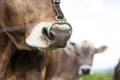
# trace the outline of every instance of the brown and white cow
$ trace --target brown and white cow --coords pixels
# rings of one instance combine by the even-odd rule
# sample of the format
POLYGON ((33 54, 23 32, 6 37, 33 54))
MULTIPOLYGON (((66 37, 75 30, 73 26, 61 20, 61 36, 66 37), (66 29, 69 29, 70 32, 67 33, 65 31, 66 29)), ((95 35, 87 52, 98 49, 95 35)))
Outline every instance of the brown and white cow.
POLYGON ((94 54, 99 53, 100 53, 106 50, 107 46, 102 46, 99 48, 95 48, 94 45, 90 42, 85 40, 83 41, 79 44, 71 43, 65 48, 64 47, 61 59, 58 69, 53 79, 54 80, 78 80, 79 76, 84 75, 85 75, 89 74, 93 63, 93 60, 94 54))
POLYGON ((120 80, 120 59, 119 61, 115 68, 114 76, 114 80, 120 80))
POLYGON ((70 24, 68 23, 67 22, 59 6, 60 1, 58 0, 0 0, 0 80, 51 80, 51 78, 55 71, 57 66, 57 61, 59 60, 60 54, 61 53, 59 48, 61 48, 65 47, 67 43, 68 43, 72 32, 70 24))

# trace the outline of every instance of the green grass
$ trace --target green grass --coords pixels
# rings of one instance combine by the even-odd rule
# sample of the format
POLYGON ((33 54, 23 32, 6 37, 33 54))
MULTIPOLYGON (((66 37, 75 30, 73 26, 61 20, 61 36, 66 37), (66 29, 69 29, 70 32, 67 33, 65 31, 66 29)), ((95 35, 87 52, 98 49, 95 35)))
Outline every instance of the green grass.
POLYGON ((81 77, 79 80, 113 80, 113 74, 111 73, 106 72, 108 73, 94 73, 90 75, 81 77))

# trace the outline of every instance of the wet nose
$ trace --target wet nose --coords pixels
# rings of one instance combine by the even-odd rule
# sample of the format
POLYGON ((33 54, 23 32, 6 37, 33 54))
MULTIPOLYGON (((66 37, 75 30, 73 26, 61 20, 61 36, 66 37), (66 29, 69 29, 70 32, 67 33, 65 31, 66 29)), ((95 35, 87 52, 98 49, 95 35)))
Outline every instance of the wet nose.
POLYGON ((82 73, 85 74, 90 74, 90 69, 82 69, 82 73))
POLYGON ((58 47, 62 48, 65 47, 71 35, 72 31, 71 25, 67 24, 68 23, 64 24, 66 23, 62 24, 56 24, 58 23, 55 24, 50 27, 46 29, 46 31, 44 29, 45 34, 46 33, 46 37, 49 42, 49 46, 52 47, 58 47))
POLYGON ((80 67, 80 68, 83 75, 87 75, 90 74, 91 66, 87 64, 85 64, 80 67))

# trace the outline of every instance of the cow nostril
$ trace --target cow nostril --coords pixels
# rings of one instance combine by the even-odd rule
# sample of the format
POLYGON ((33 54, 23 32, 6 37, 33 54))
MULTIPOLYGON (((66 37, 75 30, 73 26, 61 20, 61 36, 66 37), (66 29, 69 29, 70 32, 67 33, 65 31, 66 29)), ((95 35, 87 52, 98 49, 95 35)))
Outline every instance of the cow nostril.
POLYGON ((54 37, 51 32, 49 33, 48 33, 46 28, 42 28, 44 29, 42 31, 48 41, 50 41, 54 39, 54 37))

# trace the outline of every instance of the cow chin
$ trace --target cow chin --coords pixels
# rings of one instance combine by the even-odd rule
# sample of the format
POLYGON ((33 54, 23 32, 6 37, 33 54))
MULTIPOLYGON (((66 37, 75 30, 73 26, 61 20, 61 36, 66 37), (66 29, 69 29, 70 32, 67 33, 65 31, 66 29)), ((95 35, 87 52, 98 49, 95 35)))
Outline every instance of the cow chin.
MULTIPOLYGON (((27 45, 38 48, 39 49, 55 49, 60 47, 62 46, 56 45, 55 46, 53 45, 51 46, 52 41, 45 37, 47 36, 43 33, 43 29, 47 28, 54 22, 43 22, 41 23, 34 27, 34 28, 31 32, 26 38, 26 41, 27 45)), ((66 42, 62 44, 66 44, 65 45, 61 47, 65 47, 69 41, 70 39, 69 40, 70 36, 68 36, 68 38, 64 41, 66 42)), ((67 30, 68 29, 69 31, 69 26, 64 26, 66 27, 60 28, 59 29, 64 31, 64 29, 67 30)), ((67 33, 66 31, 65 36, 67 33)), ((55 42, 54 39, 53 41, 55 42)), ((60 44, 62 43, 57 43, 60 44)), ((60 37, 62 37, 61 35, 60 37)))

